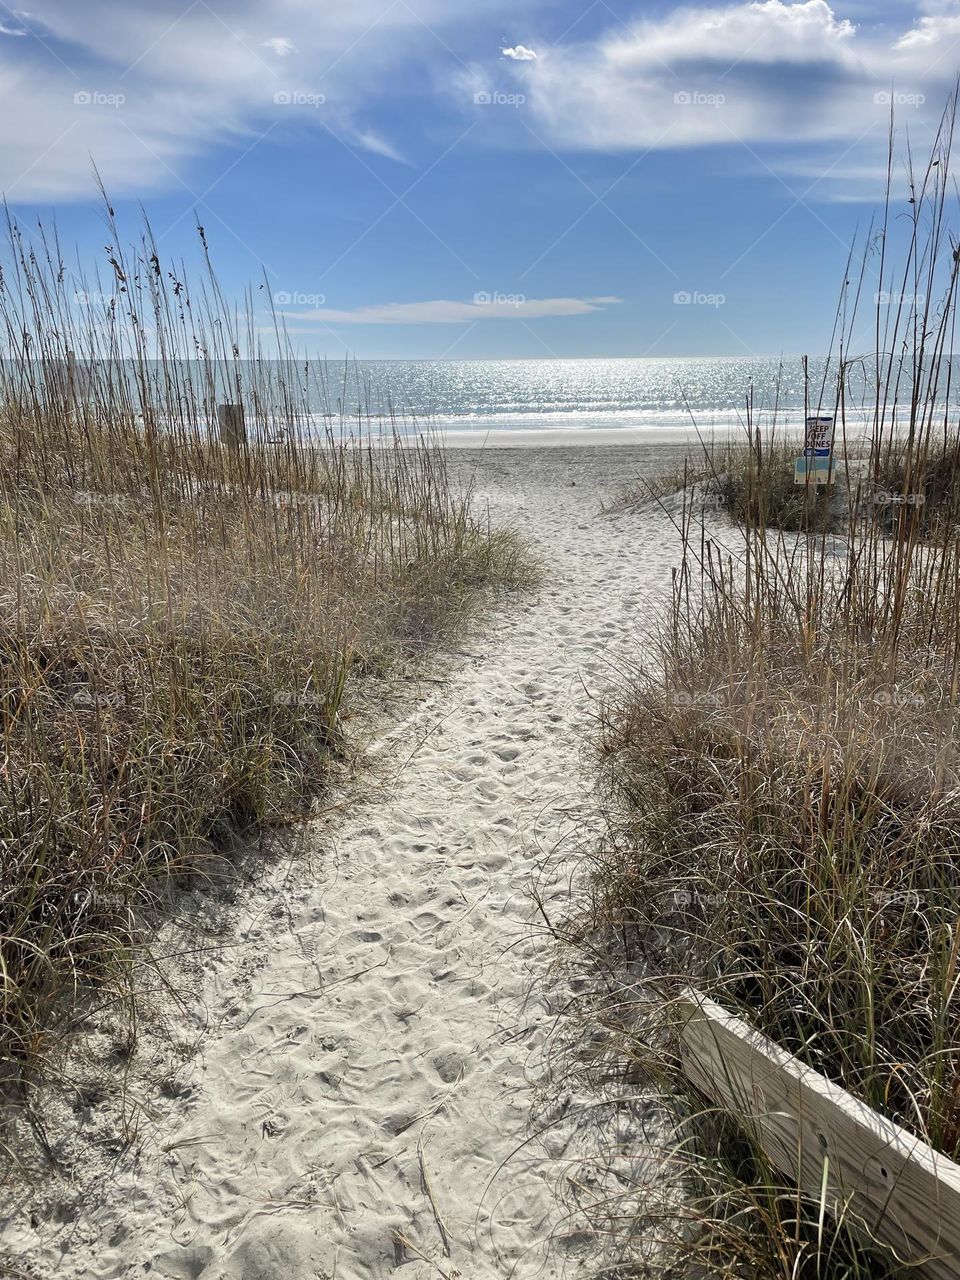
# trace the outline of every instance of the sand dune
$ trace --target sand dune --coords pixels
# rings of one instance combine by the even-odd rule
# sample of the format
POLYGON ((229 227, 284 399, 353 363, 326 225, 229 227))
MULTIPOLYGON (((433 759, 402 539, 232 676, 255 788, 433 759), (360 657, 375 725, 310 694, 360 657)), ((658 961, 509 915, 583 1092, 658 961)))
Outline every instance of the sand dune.
POLYGON ((589 1251, 565 1237, 556 1191, 557 1166, 549 1139, 530 1140, 530 1121, 543 1070, 542 1049, 558 1007, 546 978, 552 951, 531 891, 536 883, 548 912, 561 917, 569 901, 573 833, 590 821, 589 775, 580 763, 594 698, 667 589, 680 544, 666 515, 596 519, 599 501, 650 460, 648 448, 463 451, 454 465, 476 471, 478 500, 529 534, 543 554, 547 577, 533 597, 512 603, 443 670, 442 678, 378 744, 376 765, 359 805, 315 828, 317 859, 293 868, 279 864, 248 890, 200 966, 183 1010, 168 1019, 164 1061, 180 1046, 177 1075, 151 1096, 144 1068, 127 1107, 143 1102, 133 1149, 116 1154, 109 1130, 120 1111, 92 1104, 73 1147, 74 1171, 47 1179, 28 1207, 18 1203, 3 1226, 2 1245, 25 1274, 70 1278, 151 1276, 171 1280, 339 1280, 524 1277, 585 1273, 589 1251))

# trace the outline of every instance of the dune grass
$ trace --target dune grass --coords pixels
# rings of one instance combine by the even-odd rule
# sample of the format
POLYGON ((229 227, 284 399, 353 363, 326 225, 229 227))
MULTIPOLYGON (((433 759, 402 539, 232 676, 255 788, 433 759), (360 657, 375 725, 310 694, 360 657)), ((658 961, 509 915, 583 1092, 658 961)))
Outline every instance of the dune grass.
POLYGON ((782 426, 773 415, 762 427, 752 427, 753 411, 747 406, 742 436, 704 441, 671 466, 654 475, 627 483, 605 509, 609 512, 662 508, 680 517, 704 513, 721 515, 738 525, 804 533, 843 533, 865 520, 894 538, 903 533, 930 540, 948 535, 960 522, 960 461, 956 440, 925 429, 922 439, 896 431, 867 434, 838 443, 833 459, 834 478, 830 486, 803 486, 794 481, 794 464, 803 447, 799 432, 782 426), (911 521, 901 519, 904 507, 914 512, 911 521))
MULTIPOLYGON (((665 1256, 699 1274, 839 1277, 905 1274, 879 1246, 865 1254, 844 1226, 831 1225, 730 1128, 688 1123, 705 1108, 686 1088, 670 1047, 670 998, 678 986, 692 983, 806 1062, 955 1159, 960 1157, 960 729, 960 541, 957 518, 960 423, 946 401, 959 260, 946 231, 948 124, 916 186, 904 278, 918 281, 916 300, 878 310, 875 392, 864 449, 868 501, 854 503, 841 540, 826 537, 817 505, 784 501, 793 460, 766 450, 749 420, 749 445, 722 458, 726 474, 703 458, 699 476, 750 499, 731 505, 740 523, 714 539, 686 503, 683 560, 657 638, 603 709, 599 748, 612 821, 598 860, 592 919, 614 933, 662 1003, 656 1018, 625 1017, 625 1054, 663 1073, 689 1143, 690 1202, 663 1234, 665 1256), (889 501, 890 493, 925 496, 929 502, 889 501)), ((844 331, 837 367, 836 408, 842 429, 849 330, 844 331)), ((872 268, 892 273, 884 235, 873 242, 872 268)))
POLYGON ((402 441, 389 419, 354 435, 342 419, 316 431, 314 367, 296 362, 279 331, 262 344, 249 313, 231 311, 210 272, 192 293, 180 268, 163 265, 149 235, 124 253, 112 222, 107 285, 76 280, 54 243, 11 226, 12 261, 0 282, 0 323, 7 351, 0 391, 0 1053, 8 1075, 27 1081, 92 990, 100 1003, 126 993, 142 910, 180 877, 209 874, 240 834, 304 816, 334 765, 356 750, 347 722, 362 706, 387 696, 375 677, 404 672, 465 626, 488 588, 521 584, 531 572, 525 550, 509 533, 490 530, 447 476, 442 450, 424 436, 402 441), (220 444, 210 427, 220 397, 246 405, 247 444, 220 444), (78 311, 73 293, 108 299, 78 311))

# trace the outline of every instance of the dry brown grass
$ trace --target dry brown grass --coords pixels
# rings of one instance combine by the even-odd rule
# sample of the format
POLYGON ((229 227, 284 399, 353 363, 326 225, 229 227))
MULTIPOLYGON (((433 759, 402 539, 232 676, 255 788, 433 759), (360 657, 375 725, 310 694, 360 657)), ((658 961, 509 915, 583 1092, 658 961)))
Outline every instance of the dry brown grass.
POLYGON ((517 539, 486 527, 448 478, 441 450, 427 440, 401 442, 383 422, 384 438, 353 437, 347 423, 314 434, 308 366, 297 365, 278 334, 280 361, 268 357, 249 318, 238 318, 221 298, 212 274, 192 295, 179 270, 164 268, 149 237, 124 254, 112 229, 110 303, 79 318, 66 293, 76 289, 53 241, 30 249, 13 226, 14 264, 0 285, 0 325, 13 358, 4 364, 0 407, 0 877, 0 1058, 21 1074, 41 1063, 61 1021, 94 988, 101 1000, 126 989, 141 909, 178 877, 208 871, 239 833, 302 816, 347 748, 345 721, 356 709, 360 678, 402 672, 466 625, 486 589, 523 582, 531 568, 517 539), (249 443, 237 450, 217 443, 207 428, 225 385, 246 406, 249 443))
MULTIPOLYGON (((908 314, 877 315, 877 333, 893 333, 900 360, 889 364, 878 341, 876 398, 866 450, 868 479, 927 502, 867 501, 846 525, 844 539, 825 538, 818 508, 801 500, 797 521, 782 518, 788 460, 772 455, 777 484, 765 478, 766 458, 759 440, 725 462, 748 497, 721 546, 688 511, 683 519, 684 557, 658 640, 604 708, 600 747, 612 821, 597 866, 593 922, 613 931, 663 1003, 657 1019, 625 1019, 624 1053, 667 1073, 681 1125, 703 1105, 690 1097, 671 1051, 668 1001, 678 985, 692 982, 811 1065, 954 1158, 960 1157, 960 776, 960 539, 957 528, 959 425, 945 402, 959 263, 945 229, 949 122, 917 190, 905 278, 920 281, 908 314)), ((836 1224, 823 1230, 819 1206, 804 1203, 741 1137, 697 1123, 689 1135, 691 1200, 664 1239, 666 1255, 708 1276, 871 1276, 899 1270, 888 1254, 864 1255, 836 1224)), ((835 388, 838 419, 844 422, 845 331, 835 388)))

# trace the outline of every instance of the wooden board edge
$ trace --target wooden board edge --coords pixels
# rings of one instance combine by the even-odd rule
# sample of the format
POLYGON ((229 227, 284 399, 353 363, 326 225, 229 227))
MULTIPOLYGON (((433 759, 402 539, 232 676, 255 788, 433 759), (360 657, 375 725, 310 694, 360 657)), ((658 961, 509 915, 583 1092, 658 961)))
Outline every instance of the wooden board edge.
MULTIPOLYGON (((684 1022, 680 1033, 683 1067, 693 1085, 752 1132, 776 1168, 816 1199, 828 1159, 817 1151, 814 1136, 824 1138, 824 1151, 833 1150, 833 1136, 845 1133, 849 1143, 843 1159, 832 1158, 831 1178, 843 1175, 842 1189, 870 1210, 880 1210, 874 1221, 854 1210, 854 1221, 866 1230, 866 1241, 873 1239, 889 1244, 919 1275, 939 1280, 960 1278, 960 1165, 804 1063, 746 1022, 694 988, 687 988, 678 1001, 684 1022), (764 1113, 764 1091, 756 1086, 764 1077, 775 1080, 788 1098, 785 1111, 764 1113), (898 1180, 884 1187, 885 1200, 878 1194, 875 1173, 880 1164, 906 1175, 903 1187, 898 1180), (917 1188, 929 1193, 929 1219, 918 1211, 917 1188), (793 1129, 781 1122, 793 1115, 793 1129), (855 1146, 855 1158, 850 1159, 850 1138, 855 1146), (782 1140, 785 1127, 790 1140, 782 1140)), ((830 1203, 844 1203, 837 1194, 830 1203)))

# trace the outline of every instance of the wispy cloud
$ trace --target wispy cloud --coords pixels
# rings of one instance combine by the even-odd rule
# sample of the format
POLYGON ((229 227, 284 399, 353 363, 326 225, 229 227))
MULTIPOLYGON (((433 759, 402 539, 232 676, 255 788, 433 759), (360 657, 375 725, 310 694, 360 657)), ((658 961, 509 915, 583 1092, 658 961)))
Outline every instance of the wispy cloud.
POLYGON ((400 163, 407 163, 406 159, 402 153, 392 144, 375 131, 366 129, 362 129, 355 132, 355 139, 357 143, 367 150, 400 163))
POLYGON ((471 301, 435 300, 404 303, 388 303, 343 310, 323 307, 307 311, 288 311, 284 313, 288 318, 299 321, 314 321, 329 324, 383 325, 462 324, 485 320, 521 319, 525 320, 585 315, 618 303, 621 299, 610 296, 591 298, 555 298, 535 299, 516 294, 492 293, 478 293, 471 301))
MULTIPOLYGON (((884 135, 892 95, 900 118, 927 123, 938 113, 960 67, 960 0, 944 0, 907 22, 857 26, 826 0, 747 0, 659 10, 657 16, 616 22, 590 40, 564 39, 555 45, 503 43, 485 65, 462 63, 456 35, 467 20, 448 0, 353 0, 348 6, 290 0, 231 0, 230 5, 179 0, 37 0, 30 12, 9 10, 1 20, 0 63, 0 192, 13 200, 68 199, 92 194, 91 157, 112 193, 145 193, 190 182, 191 163, 213 145, 234 142, 247 149, 269 132, 272 146, 294 121, 332 130, 354 146, 399 161, 412 149, 406 103, 441 83, 477 115, 479 105, 523 106, 523 111, 486 111, 470 142, 531 143, 527 124, 554 149, 639 150, 674 147, 779 144, 784 148, 884 135)), ((508 13, 516 23, 535 0, 474 0, 469 20, 508 13)), ((418 136, 428 136, 439 119, 417 115, 418 136)))
POLYGON ((296 51, 296 47, 291 39, 287 37, 272 37, 262 42, 262 47, 266 48, 279 57, 287 57, 296 51))
POLYGON ((940 113, 960 67, 960 5, 952 0, 948 12, 924 15, 906 30, 891 33, 890 26, 857 26, 824 0, 741 0, 737 3, 679 9, 625 26, 620 22, 590 42, 562 43, 513 68, 539 132, 556 148, 615 150, 751 145, 772 142, 793 146, 876 135, 879 147, 884 140, 892 101, 900 122, 929 124, 940 113))
MULTIPOLYGON (((0 192, 14 201, 76 198, 95 194, 91 160, 96 163, 110 192, 145 194, 162 187, 192 186, 191 163, 211 147, 235 141, 245 149, 269 131, 273 145, 295 121, 320 130, 325 124, 352 144, 395 159, 401 154, 382 109, 404 83, 430 83, 434 64, 448 60, 449 25, 462 20, 445 0, 418 0, 415 5, 379 0, 356 0, 338 5, 300 0, 230 0, 230 4, 183 0, 36 0, 29 13, 5 12, 0 33, 21 38, 0 41, 0 192)), ((476 12, 500 12, 508 0, 476 0, 476 12)))

